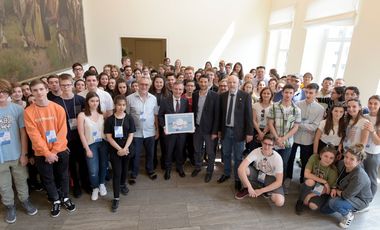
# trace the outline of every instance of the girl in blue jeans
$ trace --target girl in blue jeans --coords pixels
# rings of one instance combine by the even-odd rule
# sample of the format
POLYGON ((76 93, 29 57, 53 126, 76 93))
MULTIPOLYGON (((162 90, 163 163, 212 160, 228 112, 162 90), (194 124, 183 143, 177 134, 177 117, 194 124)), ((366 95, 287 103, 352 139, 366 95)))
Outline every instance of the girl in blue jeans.
POLYGON ((331 189, 330 198, 326 205, 321 210, 321 212, 329 214, 336 212, 340 213, 344 217, 338 225, 343 228, 348 228, 352 222, 354 218, 353 212, 360 211, 366 209, 373 198, 373 196, 370 187, 370 180, 368 176, 361 165, 362 162, 365 158, 364 146, 361 144, 357 144, 347 149, 344 155, 344 160, 338 163, 338 177, 336 185, 331 189))
POLYGON ((78 122, 77 126, 79 135, 86 153, 86 159, 88 167, 90 183, 93 189, 91 199, 96 201, 98 197, 99 192, 101 196, 105 196, 107 192, 105 185, 104 186, 108 159, 107 158, 107 148, 106 144, 104 140, 105 138, 103 130, 104 130, 104 118, 100 108, 99 97, 95 92, 89 92, 86 97, 85 106, 84 112, 79 113, 78 118, 78 122))

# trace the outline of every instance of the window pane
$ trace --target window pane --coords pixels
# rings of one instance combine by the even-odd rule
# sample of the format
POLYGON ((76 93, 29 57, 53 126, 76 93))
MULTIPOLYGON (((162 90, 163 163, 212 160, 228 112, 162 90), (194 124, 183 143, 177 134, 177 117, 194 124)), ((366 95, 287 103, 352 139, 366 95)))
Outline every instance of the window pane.
POLYGON ((340 46, 340 42, 328 42, 326 45, 325 54, 323 59, 323 63, 322 67, 321 76, 323 78, 330 76, 330 77, 334 77, 336 68, 338 63, 337 64, 339 54, 340 46))
POLYGON ((288 30, 282 30, 281 33, 280 47, 278 48, 283 49, 288 49, 290 44, 290 29, 288 30))
POLYGON ((339 67, 336 78, 343 78, 346 65, 349 51, 350 46, 350 42, 345 42, 343 45, 343 47, 340 62, 339 67))

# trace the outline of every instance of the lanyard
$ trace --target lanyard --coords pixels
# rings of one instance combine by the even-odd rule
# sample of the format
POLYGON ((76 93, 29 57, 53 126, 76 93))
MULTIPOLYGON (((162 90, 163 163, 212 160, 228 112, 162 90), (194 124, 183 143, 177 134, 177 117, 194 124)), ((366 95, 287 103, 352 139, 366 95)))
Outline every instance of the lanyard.
MULTIPOLYGON (((61 97, 63 103, 65 108, 65 111, 68 117, 68 119, 71 119, 69 114, 68 111, 68 110, 66 106, 65 100, 61 97)), ((75 98, 75 94, 73 98, 74 102, 73 104, 74 110, 74 115, 76 118, 76 107, 75 98)), ((71 100, 70 98, 69 100, 71 100)))

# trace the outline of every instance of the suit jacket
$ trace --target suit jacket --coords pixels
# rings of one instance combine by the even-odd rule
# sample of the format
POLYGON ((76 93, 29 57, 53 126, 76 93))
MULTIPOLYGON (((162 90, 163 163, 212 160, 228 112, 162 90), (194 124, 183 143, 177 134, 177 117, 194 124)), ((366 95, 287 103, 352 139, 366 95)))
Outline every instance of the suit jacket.
MULTIPOLYGON (((163 127, 165 126, 165 114, 172 114, 176 113, 173 104, 173 96, 169 96, 169 97, 163 99, 161 102, 158 114, 158 118, 159 124, 162 128, 163 127)), ((177 113, 184 113, 188 112, 188 104, 187 99, 183 98, 181 98, 180 101, 180 111, 177 113)))
MULTIPOLYGON (((200 128, 202 134, 217 134, 219 127, 219 105, 220 107, 219 99, 219 95, 216 93, 210 90, 208 90, 202 112, 202 116, 200 120, 199 128, 200 128)), ((197 118, 198 108, 199 95, 199 91, 195 91, 192 96, 193 100, 193 104, 194 120, 196 122, 197 118)))
MULTIPOLYGON (((252 102, 251 104, 252 99, 250 95, 244 91, 238 90, 236 96, 234 115, 234 128, 233 126, 235 141, 244 141, 247 135, 253 135, 253 123, 252 106, 252 102)), ((229 92, 225 92, 220 95, 220 112, 219 131, 221 131, 222 137, 223 139, 225 134, 226 128, 226 118, 228 110, 227 106, 228 100, 229 92)))

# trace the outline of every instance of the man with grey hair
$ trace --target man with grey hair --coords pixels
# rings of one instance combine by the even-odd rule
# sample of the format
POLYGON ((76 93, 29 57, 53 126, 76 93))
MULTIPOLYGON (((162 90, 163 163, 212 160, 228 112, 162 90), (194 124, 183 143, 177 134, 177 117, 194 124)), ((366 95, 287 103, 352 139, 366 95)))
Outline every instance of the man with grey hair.
POLYGON ((148 90, 151 84, 151 79, 143 76, 138 81, 138 90, 134 93, 128 96, 127 97, 127 105, 126 112, 131 115, 136 126, 136 131, 133 140, 135 148, 134 151, 134 156, 132 159, 132 172, 130 176, 129 182, 131 185, 135 184, 139 172, 139 168, 142 145, 145 149, 146 157, 145 167, 148 175, 151 180, 155 180, 157 178, 157 174, 155 173, 153 164, 154 148, 155 141, 158 137, 158 126, 157 117, 158 107, 156 97, 148 92, 148 90))

